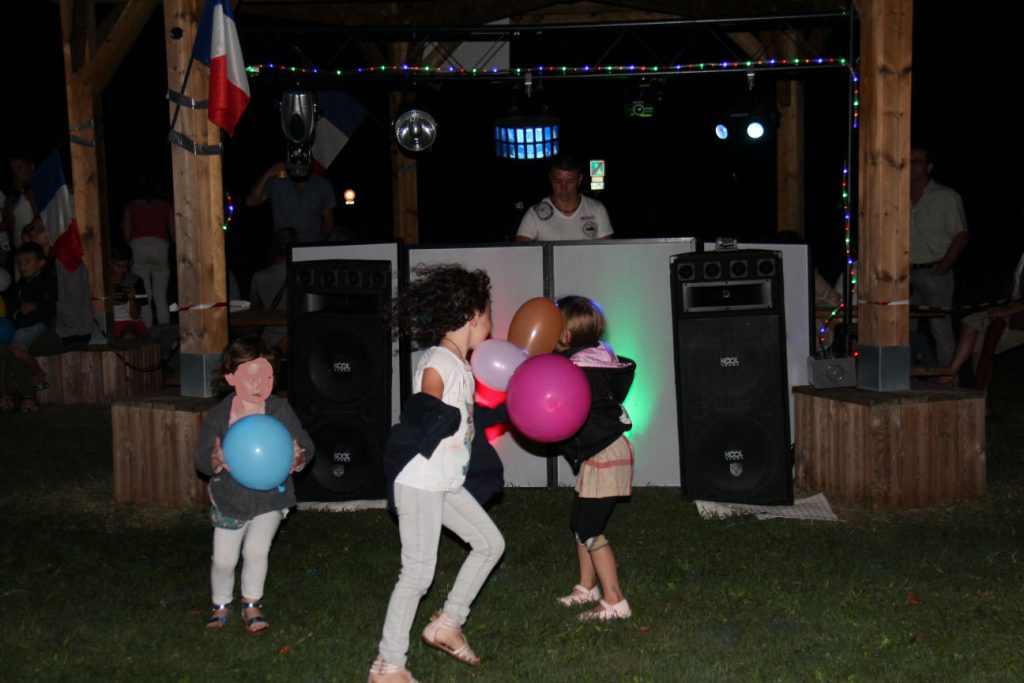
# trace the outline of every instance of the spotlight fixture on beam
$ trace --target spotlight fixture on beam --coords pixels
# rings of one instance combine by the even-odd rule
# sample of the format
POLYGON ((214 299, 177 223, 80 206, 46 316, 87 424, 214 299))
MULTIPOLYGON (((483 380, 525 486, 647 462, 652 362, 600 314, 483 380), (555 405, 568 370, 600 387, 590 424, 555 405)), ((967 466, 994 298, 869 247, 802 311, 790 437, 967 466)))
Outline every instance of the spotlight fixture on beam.
POLYGON ((282 94, 279 106, 281 117, 281 125, 286 141, 286 172, 293 177, 306 177, 311 173, 312 167, 311 144, 315 134, 315 125, 318 109, 313 92, 305 91, 287 91, 282 94))
POLYGON ((760 105, 749 107, 739 107, 728 110, 715 122, 714 131, 717 138, 724 141, 731 140, 737 140, 755 142, 770 138, 777 125, 777 114, 768 107, 760 105))
POLYGON ((777 125, 778 115, 774 107, 766 104, 754 95, 755 77, 754 72, 747 72, 747 95, 741 102, 726 109, 720 117, 715 121, 714 130, 716 137, 720 140, 727 140, 755 142, 769 138, 777 125))

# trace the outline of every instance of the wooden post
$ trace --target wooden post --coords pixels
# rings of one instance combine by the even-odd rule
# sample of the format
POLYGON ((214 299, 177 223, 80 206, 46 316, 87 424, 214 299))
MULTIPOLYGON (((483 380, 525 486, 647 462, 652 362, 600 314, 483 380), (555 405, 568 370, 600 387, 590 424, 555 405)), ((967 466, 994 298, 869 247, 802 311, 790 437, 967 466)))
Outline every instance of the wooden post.
MULTIPOLYGON (((777 231, 791 230, 803 236, 805 232, 805 191, 804 156, 805 147, 804 126, 805 99, 803 82, 795 80, 780 80, 776 86, 776 103, 780 116, 776 130, 777 186, 777 231)), ((798 40, 793 30, 784 32, 785 39, 780 42, 775 34, 761 36, 750 33, 731 32, 727 35, 752 59, 762 59, 768 57, 786 60, 804 56, 799 46, 805 41, 798 40)))
POLYGON ((885 391, 909 389, 909 231, 910 221, 909 166, 911 106, 912 22, 912 0, 859 0, 855 4, 861 19, 861 66, 859 182, 859 348, 858 383, 861 388, 885 391))
MULTIPOLYGON (((805 236, 805 151, 806 143, 804 134, 805 124, 805 89, 803 80, 780 80, 775 87, 780 118, 777 127, 777 227, 780 232, 790 230, 805 236)), ((780 50, 782 58, 791 59, 800 56, 795 38, 789 34, 790 39, 783 42, 780 50)))
MULTIPOLYGON (((403 241, 405 245, 415 245, 419 243, 418 220, 418 181, 416 159, 403 151, 392 135, 390 146, 392 162, 393 188, 393 228, 395 237, 403 241)), ((409 47, 408 43, 395 43, 390 46, 389 52, 393 64, 400 64, 407 61, 409 47)), ((404 94, 400 91, 391 91, 389 95, 389 110, 391 123, 395 120, 404 101, 404 94)))
POLYGON ((94 314, 101 329, 108 337, 112 336, 113 324, 108 271, 109 239, 101 108, 99 94, 94 88, 90 66, 96 51, 96 27, 93 3, 85 0, 61 0, 60 4, 69 128, 72 136, 70 145, 72 188, 74 193, 74 210, 83 248, 83 258, 89 277, 94 314))
MULTIPOLYGON (((220 154, 199 154, 175 144, 172 148, 172 159, 177 255, 178 297, 181 347, 181 394, 187 396, 211 396, 210 373, 227 342, 227 301, 224 239, 222 230, 224 206, 222 179, 222 159, 220 154)), ((168 87, 171 92, 180 92, 190 61, 202 4, 200 0, 167 0, 163 3, 166 41, 168 87)), ((214 145, 220 142, 221 130, 209 121, 206 108, 194 109, 182 105, 174 129, 199 145, 214 145)), ((209 70, 197 61, 192 67, 188 83, 183 94, 198 101, 207 100, 209 70)), ((176 105, 171 101, 170 113, 172 118, 176 105)))

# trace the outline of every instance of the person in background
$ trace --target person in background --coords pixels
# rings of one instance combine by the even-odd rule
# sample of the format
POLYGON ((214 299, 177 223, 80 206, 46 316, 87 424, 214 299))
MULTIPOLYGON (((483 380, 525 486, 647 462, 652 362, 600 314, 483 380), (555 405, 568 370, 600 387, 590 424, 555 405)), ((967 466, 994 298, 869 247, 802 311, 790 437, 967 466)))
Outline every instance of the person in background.
POLYGON ((113 288, 113 311, 115 336, 120 339, 137 339, 145 336, 147 329, 141 313, 143 308, 149 306, 144 283, 138 275, 132 271, 133 257, 131 248, 125 245, 117 244, 111 246, 111 280, 113 288))
POLYGON ((560 155, 552 158, 548 175, 552 194, 530 207, 523 216, 515 238, 516 242, 609 239, 613 233, 612 225, 604 205, 596 199, 580 194, 579 190, 583 177, 582 167, 579 161, 569 155, 560 155))
MULTIPOLYGON (((967 223, 960 195, 952 189, 931 179, 934 164, 926 146, 915 143, 910 152, 910 185, 911 209, 909 242, 911 305, 952 309, 955 286, 953 268, 958 258, 968 243, 967 223)), ((937 363, 948 367, 954 354, 955 340, 951 315, 927 319, 929 328, 935 343, 937 363)))
POLYGON ((2 231, 8 235, 12 250, 21 245, 21 230, 30 224, 42 224, 39 215, 39 209, 31 190, 31 180, 36 168, 34 161, 27 155, 15 155, 9 159, 10 171, 13 181, 13 186, 6 193, 3 212, 2 231))
MULTIPOLYGON (((296 230, 285 227, 275 231, 273 240, 274 262, 253 274, 250 289, 251 309, 266 310, 287 310, 287 267, 286 263, 289 245, 296 241, 296 230)), ((273 347, 287 332, 287 326, 268 326, 263 330, 262 337, 273 347)))
POLYGON ((155 324, 167 324, 171 318, 167 298, 168 284, 170 280, 170 245, 174 238, 174 208, 154 182, 145 176, 140 179, 137 196, 126 204, 123 215, 122 227, 125 243, 129 245, 134 255, 134 270, 152 297, 152 305, 144 307, 142 313, 144 322, 149 328, 155 324))
MULTIPOLYGON (((14 358, 30 370, 35 391, 41 391, 49 386, 45 372, 29 350, 33 342, 44 333, 55 315, 58 296, 57 284, 52 270, 46 267, 46 258, 43 249, 37 244, 29 242, 19 246, 16 252, 16 261, 21 277, 16 284, 11 309, 11 316, 15 330, 9 345, 10 351, 14 358)), ((38 408, 34 399, 24 398, 21 405, 22 412, 35 412, 38 408)))
POLYGON ((960 371, 969 359, 976 372, 987 330, 995 320, 1004 319, 1007 324, 992 352, 997 355, 1024 344, 1024 264, 1024 254, 1022 254, 1012 276, 1012 284, 1009 304, 995 306, 966 315, 961 322, 960 334, 947 375, 938 379, 938 383, 947 384, 955 383, 960 371))
POLYGON ((334 227, 334 209, 337 203, 331 183, 324 177, 312 174, 303 176, 289 175, 283 161, 269 167, 252 186, 246 199, 246 206, 257 206, 270 199, 274 230, 290 226, 296 230, 298 243, 324 242, 334 227))

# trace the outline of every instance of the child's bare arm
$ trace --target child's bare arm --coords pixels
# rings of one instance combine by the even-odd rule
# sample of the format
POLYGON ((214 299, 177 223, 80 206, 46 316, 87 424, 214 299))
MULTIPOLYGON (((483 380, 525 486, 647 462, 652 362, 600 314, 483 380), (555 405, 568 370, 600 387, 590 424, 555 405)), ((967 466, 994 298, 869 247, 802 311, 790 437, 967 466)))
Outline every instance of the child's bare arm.
POLYGON ((443 380, 438 372, 434 368, 428 367, 424 370, 421 382, 421 392, 432 396, 440 400, 442 399, 444 388, 443 380))

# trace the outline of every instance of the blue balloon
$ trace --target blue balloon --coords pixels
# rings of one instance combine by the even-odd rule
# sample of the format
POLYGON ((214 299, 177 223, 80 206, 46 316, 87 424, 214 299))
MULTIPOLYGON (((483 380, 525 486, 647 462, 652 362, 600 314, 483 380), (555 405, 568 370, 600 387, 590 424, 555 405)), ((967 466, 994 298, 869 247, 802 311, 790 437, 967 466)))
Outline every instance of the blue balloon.
POLYGON ((231 475, 242 486, 257 490, 272 490, 283 484, 289 476, 294 453, 293 440, 287 428, 277 419, 268 415, 249 415, 235 422, 228 430, 222 442, 225 459, 231 475))
POLYGON ((0 344, 8 344, 13 338, 15 331, 13 321, 8 318, 4 317, 0 319, 0 344))

